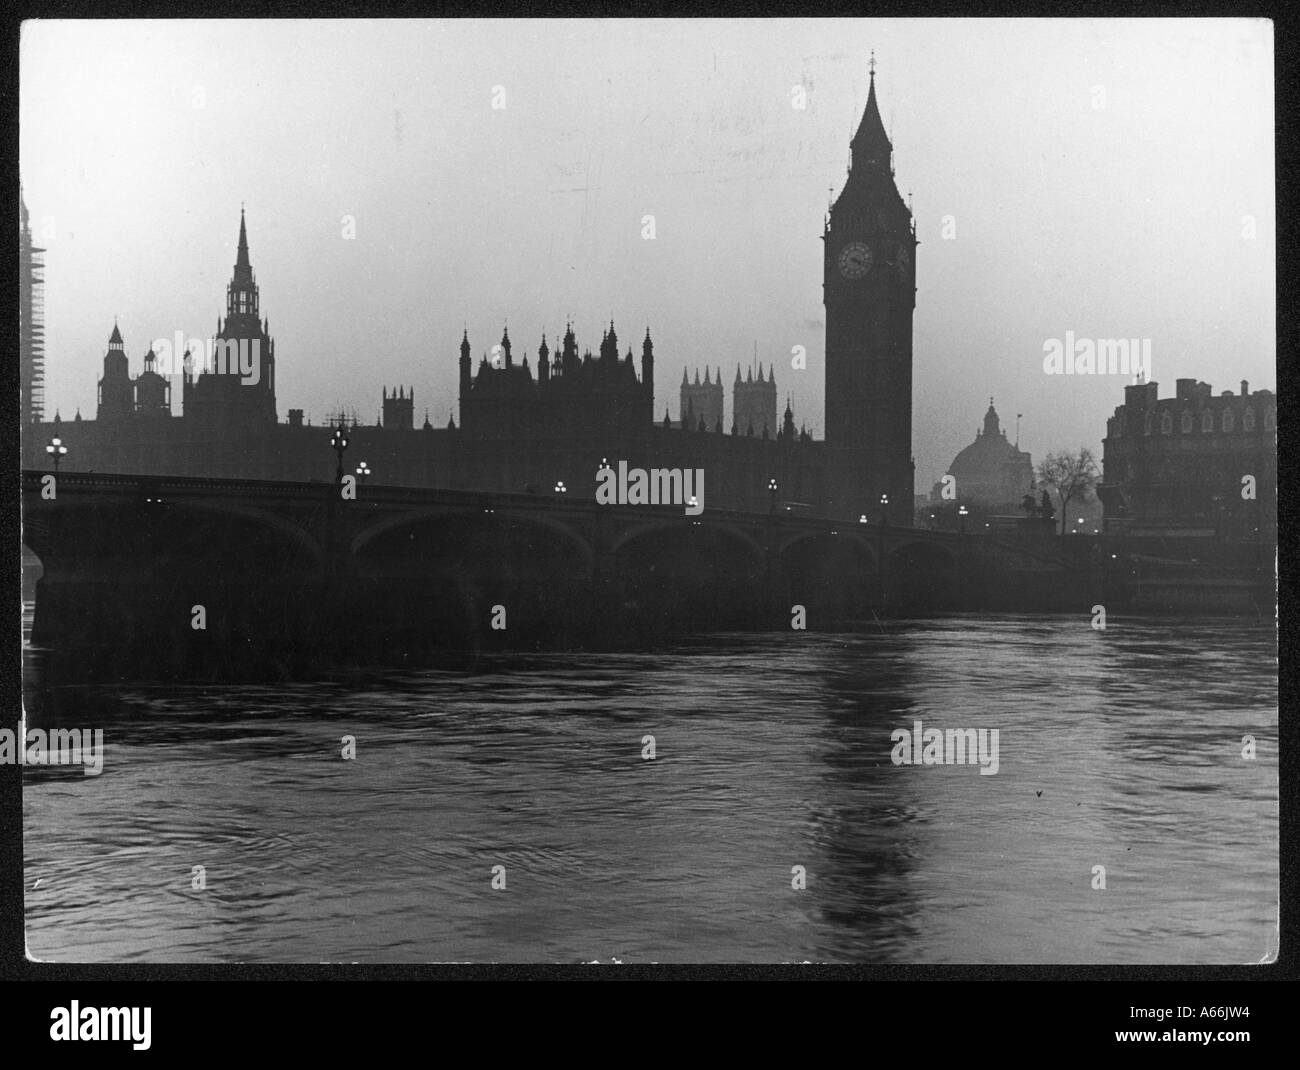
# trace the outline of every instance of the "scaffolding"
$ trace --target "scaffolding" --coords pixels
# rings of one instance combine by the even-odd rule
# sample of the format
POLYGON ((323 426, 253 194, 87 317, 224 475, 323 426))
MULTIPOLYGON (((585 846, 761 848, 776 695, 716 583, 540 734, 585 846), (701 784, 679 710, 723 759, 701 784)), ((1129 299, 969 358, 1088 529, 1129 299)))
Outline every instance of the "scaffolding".
POLYGON ((20 194, 20 298, 19 302, 21 417, 24 425, 43 421, 44 405, 44 267, 45 249, 33 246, 28 212, 20 194))

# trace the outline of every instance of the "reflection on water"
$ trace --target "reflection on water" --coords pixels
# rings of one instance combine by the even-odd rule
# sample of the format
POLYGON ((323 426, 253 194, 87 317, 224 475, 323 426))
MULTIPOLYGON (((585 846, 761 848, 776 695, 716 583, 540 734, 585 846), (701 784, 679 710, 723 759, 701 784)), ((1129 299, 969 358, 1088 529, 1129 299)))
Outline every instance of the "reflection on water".
POLYGON ((24 775, 28 942, 35 957, 63 961, 737 961, 1243 963, 1275 953, 1278 892, 1276 663, 1271 629, 1213 621, 1115 620, 1100 634, 1078 618, 951 618, 856 635, 717 636, 649 654, 501 658, 470 673, 401 673, 279 687, 69 689, 34 678, 28 705, 33 721, 104 728, 106 754, 102 776, 30 768, 24 775), (1000 729, 1000 772, 981 777, 977 766, 893 766, 889 732, 918 720, 931 727, 1000 729), (356 737, 356 760, 341 760, 342 736, 356 737), (793 866, 806 867, 807 889, 792 889, 793 866), (1257 760, 1242 759, 1244 735, 1256 738, 1257 760), (206 889, 191 890, 192 867, 204 866, 206 889), (654 735, 656 759, 642 760, 643 736, 654 735), (1093 866, 1105 866, 1106 890, 1093 890, 1093 866), (496 865, 505 867, 506 889, 491 889, 496 865))

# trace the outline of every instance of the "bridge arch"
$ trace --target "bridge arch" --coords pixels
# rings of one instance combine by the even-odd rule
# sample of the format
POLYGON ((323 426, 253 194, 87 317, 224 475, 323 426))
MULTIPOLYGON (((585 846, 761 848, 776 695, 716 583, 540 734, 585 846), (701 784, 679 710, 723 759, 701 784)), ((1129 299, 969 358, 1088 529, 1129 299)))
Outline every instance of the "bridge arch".
POLYGON ((761 546, 742 528, 728 523, 711 524, 701 518, 681 517, 664 522, 639 524, 619 538, 605 562, 612 585, 614 611, 626 620, 639 622, 672 621, 685 630, 699 624, 721 629, 754 627, 761 619, 767 569, 761 546))
POLYGON ((805 608, 810 627, 868 617, 880 600, 879 568, 875 548, 863 537, 834 529, 809 533, 787 540, 780 554, 780 572, 785 581, 786 599, 790 607, 800 605, 805 608))
POLYGON ((551 643, 580 627, 592 610, 593 551, 586 539, 563 519, 505 507, 460 505, 423 509, 386 518, 369 526, 351 542, 358 605, 364 607, 357 631, 384 657, 399 649, 417 656, 420 651, 478 649, 500 645, 551 643))
POLYGON ((759 540, 742 526, 725 522, 715 523, 706 521, 703 514, 697 518, 685 516, 670 518, 657 518, 627 525, 610 545, 610 553, 616 556, 629 544, 647 537, 688 531, 693 528, 697 530, 707 529, 710 533, 717 533, 733 542, 747 554, 761 560, 765 550, 759 540))
POLYGON ((859 533, 856 529, 845 528, 820 531, 806 531, 791 533, 775 544, 775 549, 778 556, 783 558, 793 551, 804 550, 827 543, 832 546, 847 545, 852 547, 855 555, 861 554, 870 564, 870 571, 875 571, 878 560, 876 541, 859 533))
POLYGON ((351 540, 350 551, 354 558, 362 558, 380 541, 403 529, 419 529, 437 521, 458 527, 495 526, 506 523, 543 530, 569 546, 580 558, 585 569, 590 573, 594 560, 594 550, 586 538, 570 524, 558 518, 507 508, 485 513, 483 508, 468 508, 458 505, 453 507, 445 506, 395 513, 365 527, 351 540))

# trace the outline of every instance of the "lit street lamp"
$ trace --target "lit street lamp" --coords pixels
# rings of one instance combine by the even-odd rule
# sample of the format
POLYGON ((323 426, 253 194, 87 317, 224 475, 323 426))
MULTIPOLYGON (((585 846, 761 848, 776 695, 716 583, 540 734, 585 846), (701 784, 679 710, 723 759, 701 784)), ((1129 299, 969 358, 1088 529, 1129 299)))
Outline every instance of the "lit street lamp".
POLYGON ((880 497, 881 513, 881 521, 882 527, 887 526, 887 511, 889 504, 889 497, 887 493, 882 493, 880 497))
POLYGON ((52 457, 55 474, 57 474, 61 457, 67 454, 68 450, 59 437, 54 437, 45 448, 48 455, 52 457))
POLYGON ((968 509, 964 504, 958 508, 958 515, 960 519, 960 530, 962 535, 964 535, 966 531, 966 519, 970 513, 968 509))
POLYGON ((776 495, 778 488, 778 484, 775 478, 769 478, 768 489, 770 496, 770 501, 769 514, 774 513, 776 495))
POLYGON ((563 494, 567 493, 567 488, 562 480, 556 482, 554 490, 558 494, 563 494))
POLYGON ((364 484, 366 477, 372 473, 372 471, 364 460, 359 463, 356 473, 360 481, 364 484))
POLYGON ((335 450, 337 457, 336 481, 341 485, 343 480, 343 454, 348 447, 349 442, 341 420, 339 426, 334 430, 331 440, 331 447, 335 450))

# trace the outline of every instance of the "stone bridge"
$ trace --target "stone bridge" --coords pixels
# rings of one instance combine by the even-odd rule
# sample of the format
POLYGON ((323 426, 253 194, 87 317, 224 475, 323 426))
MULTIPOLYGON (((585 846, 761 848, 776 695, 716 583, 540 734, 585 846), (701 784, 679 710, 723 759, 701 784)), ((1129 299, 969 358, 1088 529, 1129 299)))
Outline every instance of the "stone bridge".
MULTIPOLYGON (((545 649, 634 644, 698 630, 790 629, 799 615, 810 630, 891 615, 970 608, 985 588, 992 540, 854 520, 837 521, 786 512, 779 505, 768 515, 707 510, 692 518, 679 506, 605 506, 568 495, 491 494, 359 484, 355 500, 345 500, 336 484, 60 473, 50 489, 48 473, 23 472, 24 542, 42 561, 32 640, 101 673, 147 671, 170 677, 226 677, 248 663, 287 673, 306 661, 425 663, 440 650, 545 649)), ((1059 571, 1060 564, 1045 559, 1029 567, 1059 571)))

